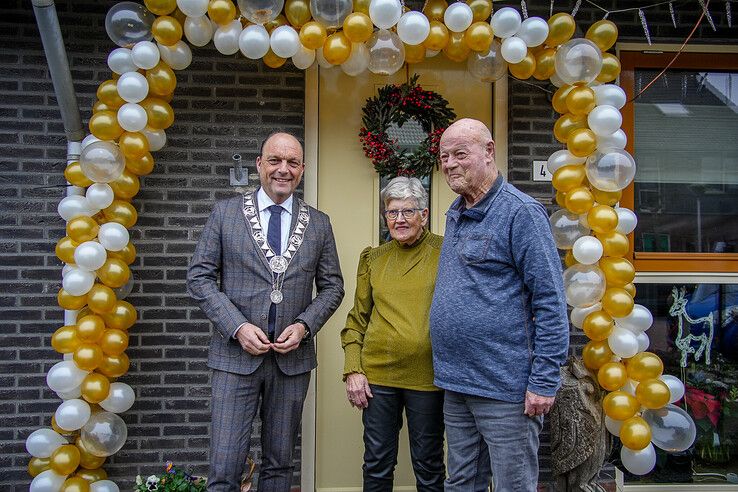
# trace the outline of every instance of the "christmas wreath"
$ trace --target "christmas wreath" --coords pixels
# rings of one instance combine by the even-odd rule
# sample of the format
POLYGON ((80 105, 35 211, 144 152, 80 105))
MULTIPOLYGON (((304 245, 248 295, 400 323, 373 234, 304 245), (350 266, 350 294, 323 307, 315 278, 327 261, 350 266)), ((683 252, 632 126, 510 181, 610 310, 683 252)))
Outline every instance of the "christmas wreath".
POLYGON ((440 95, 432 91, 427 91, 417 84, 418 76, 416 73, 408 83, 400 85, 387 85, 379 89, 377 97, 369 98, 363 109, 362 127, 358 133, 365 154, 372 162, 375 169, 380 175, 389 177, 406 176, 423 177, 429 175, 438 161, 439 143, 441 134, 456 116, 452 109, 448 107, 448 102, 440 95), (427 136, 413 153, 399 148, 396 140, 391 139, 387 132, 388 127, 393 123, 400 127, 411 118, 415 118, 427 136))

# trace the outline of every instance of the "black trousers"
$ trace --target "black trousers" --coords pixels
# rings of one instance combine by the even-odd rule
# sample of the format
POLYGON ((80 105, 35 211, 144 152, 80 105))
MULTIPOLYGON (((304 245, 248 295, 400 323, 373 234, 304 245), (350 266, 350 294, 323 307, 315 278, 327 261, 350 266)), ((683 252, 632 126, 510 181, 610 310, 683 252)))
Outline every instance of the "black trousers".
POLYGON ((443 391, 418 391, 384 386, 370 385, 373 396, 369 401, 368 407, 363 411, 364 439, 365 449, 363 471, 363 491, 368 492, 392 492, 394 472, 397 462, 399 433, 403 423, 402 413, 404 408, 407 419, 411 459, 416 481, 417 490, 423 492, 442 492, 445 478, 444 450, 443 391))

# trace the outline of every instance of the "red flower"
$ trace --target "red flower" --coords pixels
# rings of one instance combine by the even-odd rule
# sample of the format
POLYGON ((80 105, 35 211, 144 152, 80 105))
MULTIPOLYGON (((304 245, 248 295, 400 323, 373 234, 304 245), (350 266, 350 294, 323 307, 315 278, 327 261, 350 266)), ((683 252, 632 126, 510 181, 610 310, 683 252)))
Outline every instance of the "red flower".
POLYGON ((717 427, 721 412, 721 404, 714 395, 705 392, 696 388, 687 386, 686 390, 685 399, 693 417, 698 420, 707 417, 714 426, 717 427))

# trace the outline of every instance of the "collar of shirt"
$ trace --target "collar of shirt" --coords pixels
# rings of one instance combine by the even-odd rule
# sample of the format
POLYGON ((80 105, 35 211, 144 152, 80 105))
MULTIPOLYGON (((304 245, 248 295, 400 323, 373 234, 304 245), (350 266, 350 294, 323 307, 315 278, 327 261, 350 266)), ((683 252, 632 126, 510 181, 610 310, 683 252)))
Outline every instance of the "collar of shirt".
POLYGON ((496 196, 501 189, 504 183, 504 179, 502 174, 498 174, 497 178, 490 189, 480 201, 471 208, 467 209, 463 197, 459 196, 452 204, 447 212, 450 217, 457 221, 462 217, 465 217, 478 222, 483 220, 496 196))
MULTIPOLYGON (((257 192, 257 201, 260 213, 264 212, 267 208, 275 204, 274 202, 268 195, 261 186, 257 192)), ((293 203, 294 195, 290 195, 283 203, 279 204, 288 214, 292 215, 292 207, 293 203)))

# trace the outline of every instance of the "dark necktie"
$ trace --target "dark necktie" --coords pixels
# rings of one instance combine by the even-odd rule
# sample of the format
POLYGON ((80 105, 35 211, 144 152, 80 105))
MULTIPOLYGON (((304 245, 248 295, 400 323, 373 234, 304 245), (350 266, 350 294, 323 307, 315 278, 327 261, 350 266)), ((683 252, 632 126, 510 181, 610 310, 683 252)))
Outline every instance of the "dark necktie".
MULTIPOLYGON (((269 207, 270 215, 267 236, 268 243, 273 252, 277 255, 281 255, 281 215, 283 208, 277 205, 273 205, 269 207)), ((268 335, 270 340, 274 340, 276 317, 276 304, 271 303, 269 311, 268 322, 268 335)))

